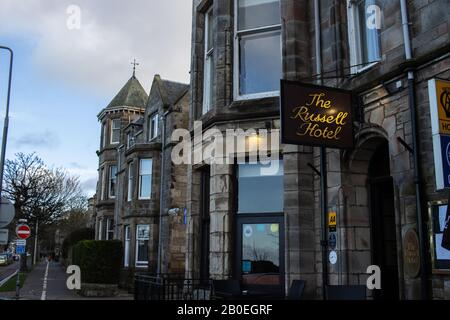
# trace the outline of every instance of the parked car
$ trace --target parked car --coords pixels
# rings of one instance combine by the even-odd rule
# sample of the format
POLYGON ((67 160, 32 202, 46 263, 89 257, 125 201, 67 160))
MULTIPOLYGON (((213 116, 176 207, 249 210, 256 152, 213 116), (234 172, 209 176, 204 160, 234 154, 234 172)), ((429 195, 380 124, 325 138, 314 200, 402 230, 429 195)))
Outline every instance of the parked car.
POLYGON ((12 263, 13 261, 12 256, 5 253, 1 254, 0 255, 0 265, 8 265, 12 263))

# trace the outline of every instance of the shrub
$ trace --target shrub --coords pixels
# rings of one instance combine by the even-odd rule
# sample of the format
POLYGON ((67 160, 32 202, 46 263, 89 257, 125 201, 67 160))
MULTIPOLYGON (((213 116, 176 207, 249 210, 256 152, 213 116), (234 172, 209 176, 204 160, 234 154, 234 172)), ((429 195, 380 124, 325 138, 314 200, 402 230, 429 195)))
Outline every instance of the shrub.
POLYGON ((81 280, 85 283, 112 284, 118 284, 120 276, 122 261, 122 242, 117 240, 111 241, 103 241, 85 240, 77 243, 73 248, 73 262, 81 268, 81 280))
POLYGON ((61 253, 63 258, 66 259, 70 256, 69 255, 70 248, 78 242, 82 240, 93 240, 95 237, 95 230, 91 228, 83 228, 74 231, 69 234, 64 240, 62 244, 62 251, 61 253))

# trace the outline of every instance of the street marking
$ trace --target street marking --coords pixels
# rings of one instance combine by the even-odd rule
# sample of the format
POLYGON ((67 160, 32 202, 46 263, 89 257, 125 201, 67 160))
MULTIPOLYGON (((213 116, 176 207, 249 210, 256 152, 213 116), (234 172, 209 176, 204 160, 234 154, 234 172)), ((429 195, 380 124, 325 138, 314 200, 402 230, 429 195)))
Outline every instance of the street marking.
POLYGON ((47 287, 48 275, 49 265, 49 261, 47 261, 47 264, 45 273, 43 283, 43 289, 41 297, 41 300, 46 300, 46 293, 47 287))
POLYGON ((0 287, 4 285, 8 280, 17 275, 18 271, 17 270, 14 272, 13 273, 2 280, 0 282, 0 287))

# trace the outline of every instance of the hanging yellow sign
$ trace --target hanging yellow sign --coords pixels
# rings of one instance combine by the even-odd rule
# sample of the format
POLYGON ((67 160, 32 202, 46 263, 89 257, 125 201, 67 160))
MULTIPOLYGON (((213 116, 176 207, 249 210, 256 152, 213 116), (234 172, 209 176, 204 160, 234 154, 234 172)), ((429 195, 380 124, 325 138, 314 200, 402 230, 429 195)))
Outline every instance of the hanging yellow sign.
POLYGON ((329 212, 328 217, 328 226, 331 227, 336 227, 336 212, 329 212))

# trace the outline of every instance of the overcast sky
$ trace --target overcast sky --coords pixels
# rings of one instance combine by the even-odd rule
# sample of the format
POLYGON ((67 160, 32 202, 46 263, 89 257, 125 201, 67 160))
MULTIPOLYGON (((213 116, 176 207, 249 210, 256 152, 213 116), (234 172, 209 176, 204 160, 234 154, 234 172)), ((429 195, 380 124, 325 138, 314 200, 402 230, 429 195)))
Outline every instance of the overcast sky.
MULTIPOLYGON (((87 195, 93 195, 97 178, 98 159, 95 153, 99 146, 100 127, 95 116, 104 108, 131 76, 132 68, 131 63, 135 57, 140 64, 137 68, 137 77, 148 93, 154 73, 160 74, 163 78, 188 83, 190 63, 191 0, 0 0, 0 45, 12 47, 15 53, 10 127, 6 157, 12 158, 16 152, 36 152, 47 164, 66 168, 72 173, 80 176, 87 195)), ((0 52, 0 107, 1 125, 3 120, 6 97, 8 58, 7 54, 0 52)))

